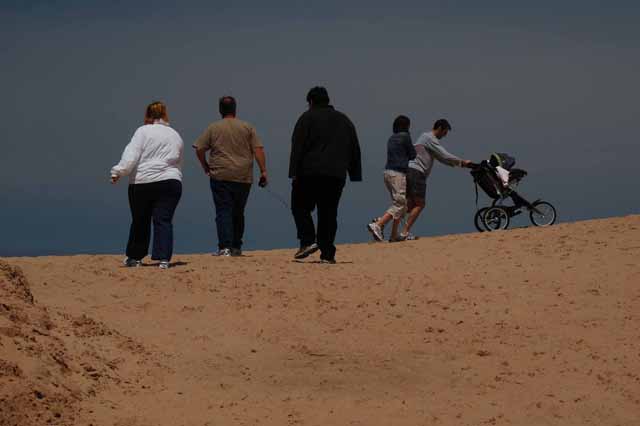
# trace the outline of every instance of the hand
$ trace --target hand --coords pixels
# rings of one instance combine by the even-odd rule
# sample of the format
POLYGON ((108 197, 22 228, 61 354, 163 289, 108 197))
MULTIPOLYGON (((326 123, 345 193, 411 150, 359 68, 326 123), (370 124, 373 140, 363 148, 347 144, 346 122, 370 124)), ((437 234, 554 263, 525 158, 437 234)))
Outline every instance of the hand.
POLYGON ((111 184, 115 184, 119 181, 120 177, 121 176, 113 175, 112 175, 110 179, 111 180, 111 184))
POLYGON ((462 167, 467 168, 472 168, 473 166, 473 165, 472 161, 468 160, 462 160, 462 167))
POLYGON ((267 173, 265 170, 263 173, 262 171, 259 181, 259 187, 263 188, 267 186, 268 184, 268 178, 267 173))
POLYGON ((203 170, 206 176, 210 178, 212 177, 211 172, 209 167, 205 167, 204 169, 203 167, 203 170))

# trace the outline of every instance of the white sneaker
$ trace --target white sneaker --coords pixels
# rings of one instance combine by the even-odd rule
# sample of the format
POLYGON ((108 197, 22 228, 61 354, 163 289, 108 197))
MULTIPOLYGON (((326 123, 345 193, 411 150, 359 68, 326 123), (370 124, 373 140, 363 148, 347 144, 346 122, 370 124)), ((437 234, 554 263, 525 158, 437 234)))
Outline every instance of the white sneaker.
POLYGON ((159 266, 160 269, 169 269, 170 265, 170 262, 168 261, 160 261, 159 266))
POLYGON ((419 237, 416 236, 410 233, 409 233, 405 235, 401 234, 401 237, 404 238, 405 241, 413 241, 418 239, 419 237))
POLYGON ((369 231, 372 235, 375 240, 378 241, 383 241, 384 239, 383 231, 381 227, 376 223, 378 222, 371 222, 367 227, 369 231))
POLYGON ((390 244, 391 243, 396 242, 402 242, 407 240, 408 239, 407 235, 406 235, 401 234, 396 237, 393 237, 389 239, 390 244))
POLYGON ((230 249, 226 248, 227 249, 221 249, 214 253, 214 256, 225 257, 231 257, 232 254, 230 249))

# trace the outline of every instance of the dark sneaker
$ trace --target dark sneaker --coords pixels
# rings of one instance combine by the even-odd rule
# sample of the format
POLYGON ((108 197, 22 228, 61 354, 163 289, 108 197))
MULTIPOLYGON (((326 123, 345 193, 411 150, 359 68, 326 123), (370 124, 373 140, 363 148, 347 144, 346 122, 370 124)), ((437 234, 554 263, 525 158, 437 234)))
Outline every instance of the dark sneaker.
POLYGON ((319 247, 316 243, 313 243, 313 244, 303 247, 302 246, 294 256, 295 259, 303 259, 318 251, 319 247))
POLYGON ((231 250, 226 248, 227 249, 219 249, 218 252, 214 253, 214 256, 225 257, 229 257, 233 254, 231 254, 231 250))
POLYGON ((336 264, 336 260, 334 259, 321 259, 320 263, 323 264, 336 264))
POLYGON ((239 257, 242 256, 242 250, 237 248, 232 248, 231 251, 231 256, 235 257, 239 257))
POLYGON ((131 258, 127 258, 123 261, 123 265, 126 267, 140 267, 142 264, 141 260, 136 260, 131 258))

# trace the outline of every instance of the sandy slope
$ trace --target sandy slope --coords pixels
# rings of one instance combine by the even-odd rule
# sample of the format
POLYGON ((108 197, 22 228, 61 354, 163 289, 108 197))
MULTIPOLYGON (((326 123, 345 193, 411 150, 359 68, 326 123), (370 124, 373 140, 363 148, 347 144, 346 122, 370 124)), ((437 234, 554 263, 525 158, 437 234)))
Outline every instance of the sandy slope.
POLYGON ((178 266, 166 272, 149 266, 133 270, 119 267, 120 256, 88 256, 4 259, 0 319, 0 424, 41 425, 46 418, 57 424, 137 426, 150 425, 582 425, 639 425, 640 413, 640 216, 559 225, 548 229, 523 229, 497 233, 449 236, 399 244, 370 244, 339 247, 339 265, 292 262, 292 251, 249 252, 245 258, 217 258, 207 255, 178 255, 178 266), (23 270, 36 303, 21 293, 14 265, 23 270))

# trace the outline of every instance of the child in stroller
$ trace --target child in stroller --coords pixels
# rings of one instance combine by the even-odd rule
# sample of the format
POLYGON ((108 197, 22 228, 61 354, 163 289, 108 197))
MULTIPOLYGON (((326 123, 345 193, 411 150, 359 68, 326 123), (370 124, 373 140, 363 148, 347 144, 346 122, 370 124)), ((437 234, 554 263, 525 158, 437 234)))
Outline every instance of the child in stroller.
POLYGON ((523 209, 527 209, 532 223, 536 226, 549 226, 556 222, 556 209, 549 203, 540 199, 531 203, 514 191, 518 185, 527 174, 525 170, 514 168, 516 158, 504 153, 493 153, 489 159, 473 165, 471 172, 476 188, 476 206, 478 199, 478 186, 493 200, 491 206, 484 207, 477 210, 473 223, 480 232, 507 229, 511 218, 521 213, 523 209), (503 205, 503 201, 510 199, 514 202, 512 206, 503 205))

